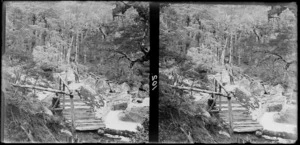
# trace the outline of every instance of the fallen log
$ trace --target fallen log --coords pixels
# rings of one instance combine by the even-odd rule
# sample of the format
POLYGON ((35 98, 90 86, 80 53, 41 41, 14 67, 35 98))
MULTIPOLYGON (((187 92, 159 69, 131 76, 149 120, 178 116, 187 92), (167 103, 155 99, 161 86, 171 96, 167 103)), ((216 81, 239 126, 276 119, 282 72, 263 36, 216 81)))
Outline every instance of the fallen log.
POLYGON ((204 93, 213 94, 220 95, 221 96, 228 97, 228 96, 218 92, 216 92, 205 90, 193 88, 188 87, 174 86, 172 85, 171 87, 184 90, 190 90, 204 93))
MULTIPOLYGON (((229 97, 231 96, 229 95, 233 93, 229 93, 221 83, 214 77, 214 78, 219 86, 224 90, 227 95, 226 97, 230 96, 229 97)), ((223 94, 223 96, 224 96, 224 95, 223 94)))
POLYGON ((190 132, 188 133, 181 127, 180 126, 181 131, 185 134, 189 141, 189 143, 194 143, 194 141, 192 137, 191 136, 190 132))
POLYGON ((98 130, 98 134, 101 135, 107 134, 116 135, 127 137, 133 137, 136 133, 131 131, 125 130, 118 130, 107 128, 102 128, 98 130))
POLYGON ((297 135, 295 134, 284 132, 276 132, 268 130, 263 130, 262 133, 262 135, 272 136, 274 137, 278 137, 286 139, 290 139, 297 140, 297 135))
POLYGON ((62 78, 58 73, 59 80, 60 79, 64 85, 65 87, 66 85, 66 89, 67 88, 69 92, 72 92, 68 85, 62 78))
POLYGON ((10 84, 15 87, 27 88, 40 90, 45 91, 51 92, 64 94, 69 95, 70 95, 70 94, 63 91, 50 88, 46 88, 30 85, 24 85, 10 84))

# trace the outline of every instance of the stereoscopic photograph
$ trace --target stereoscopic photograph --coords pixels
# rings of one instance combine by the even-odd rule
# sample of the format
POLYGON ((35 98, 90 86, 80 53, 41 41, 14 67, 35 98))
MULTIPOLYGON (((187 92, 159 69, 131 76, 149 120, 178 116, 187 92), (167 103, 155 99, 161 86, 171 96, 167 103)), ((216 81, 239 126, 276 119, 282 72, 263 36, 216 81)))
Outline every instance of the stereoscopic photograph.
POLYGON ((205 4, 197 3, 160 3, 159 66, 159 143, 294 143, 297 139, 297 7, 296 3, 273 3, 268 4, 260 3, 255 4, 237 3, 222 4, 214 3, 205 4))
POLYGON ((5 53, 2 57, 2 96, 2 104, 1 108, 4 113, 1 118, 3 126, 4 143, 139 143, 148 142, 149 110, 149 65, 150 61, 149 26, 149 2, 103 1, 22 1, 18 2, 12 1, 4 2, 3 25, 2 29, 5 37, 5 53))

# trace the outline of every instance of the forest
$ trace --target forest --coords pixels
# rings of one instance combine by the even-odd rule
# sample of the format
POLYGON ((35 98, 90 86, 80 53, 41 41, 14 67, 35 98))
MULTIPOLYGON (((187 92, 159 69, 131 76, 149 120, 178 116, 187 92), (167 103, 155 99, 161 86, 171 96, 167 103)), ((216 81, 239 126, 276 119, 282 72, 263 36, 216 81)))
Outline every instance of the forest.
MULTIPOLYGON (((148 141, 149 95, 149 53, 150 49, 149 42, 149 8, 148 3, 136 2, 80 2, 61 1, 63 2, 5 2, 5 54, 2 59, 2 91, 5 95, 5 119, 0 120, 4 122, 4 142, 143 142, 148 141), (77 127, 74 133, 74 127, 65 121, 64 117, 67 112, 68 104, 73 108, 71 116, 75 114, 75 119, 82 117, 76 109, 96 107, 93 113, 83 113, 83 115, 91 114, 98 115, 98 119, 93 118, 94 122, 99 122, 96 128, 77 127), (59 105, 65 109, 61 112, 55 111, 59 105), (54 103, 57 96, 64 99, 54 103), (78 132, 78 130, 90 130, 90 132, 78 132), (89 106, 85 101, 90 99, 92 99, 89 106), (102 130, 103 121, 106 128, 102 130), (114 125, 119 123, 119 128, 114 125)), ((72 125, 74 122, 74 118, 72 118, 72 125)))
POLYGON ((193 143, 197 142, 206 143, 290 143, 297 139, 296 134, 297 123, 295 115, 297 111, 296 103, 297 97, 297 7, 295 3, 275 4, 216 4, 190 4, 160 3, 160 19, 159 74, 160 78, 159 85, 159 142, 193 143))

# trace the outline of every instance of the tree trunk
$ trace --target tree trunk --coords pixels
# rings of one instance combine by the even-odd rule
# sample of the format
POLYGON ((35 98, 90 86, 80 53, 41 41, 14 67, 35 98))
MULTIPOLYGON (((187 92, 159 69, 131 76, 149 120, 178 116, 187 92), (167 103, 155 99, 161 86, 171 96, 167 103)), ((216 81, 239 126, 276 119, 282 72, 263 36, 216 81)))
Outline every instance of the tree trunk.
POLYGON ((232 56, 233 42, 233 34, 231 31, 230 38, 230 46, 229 50, 230 48, 229 53, 229 64, 233 63, 232 62, 232 56))
POLYGON ((114 135, 118 135, 127 137, 131 137, 135 136, 136 133, 131 131, 123 130, 118 130, 107 128, 102 128, 98 130, 98 134, 100 135, 109 134, 114 135))
POLYGON ((77 64, 78 60, 78 50, 79 38, 79 34, 77 29, 76 34, 76 42, 75 46, 76 50, 75 55, 75 61, 77 64))
POLYGON ((69 45, 69 48, 67 54, 67 59, 66 57, 67 60, 68 65, 70 63, 70 59, 72 46, 74 36, 72 36, 71 41, 69 45))
POLYGON ((267 130, 263 130, 262 134, 265 135, 271 136, 278 137, 286 139, 291 139, 296 140, 297 139, 297 135, 295 134, 293 134, 285 132, 276 132, 267 130))
POLYGON ((226 38, 224 48, 222 49, 221 58, 221 64, 224 65, 225 57, 225 53, 227 45, 228 38, 226 38))
POLYGON ((87 51, 85 47, 84 54, 84 65, 86 62, 87 55, 86 52, 87 51))
POLYGON ((12 84, 12 86, 17 87, 25 88, 34 89, 45 91, 56 93, 66 94, 67 95, 71 95, 63 91, 50 88, 36 87, 38 86, 28 85, 22 85, 12 84))

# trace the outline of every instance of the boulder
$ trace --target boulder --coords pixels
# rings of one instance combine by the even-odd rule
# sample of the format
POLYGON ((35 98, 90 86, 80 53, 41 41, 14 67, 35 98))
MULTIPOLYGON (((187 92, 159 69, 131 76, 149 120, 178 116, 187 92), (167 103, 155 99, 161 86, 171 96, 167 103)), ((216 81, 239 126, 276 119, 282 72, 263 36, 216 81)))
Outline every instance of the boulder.
POLYGON ((273 104, 268 104, 267 111, 270 112, 278 112, 282 110, 283 105, 281 104, 277 104, 271 103, 273 104))
POLYGON ((144 98, 149 97, 149 93, 144 91, 138 91, 137 97, 140 98, 144 98))
POLYGON ((239 86, 243 87, 247 90, 250 90, 250 85, 251 83, 248 79, 244 78, 240 81, 239 82, 239 86))
POLYGON ((270 92, 271 95, 282 95, 283 91, 284 93, 284 88, 279 84, 274 87, 271 87, 270 92))
POLYGON ((147 92, 149 92, 149 84, 144 84, 142 87, 142 89, 146 91, 147 92))
POLYGON ((114 102, 111 108, 113 110, 124 110, 128 107, 128 103, 126 102, 116 102, 115 104, 114 102))
POLYGON ((263 95, 265 91, 264 88, 259 81, 255 81, 251 83, 250 86, 251 91, 253 95, 260 96, 262 96, 263 95))
POLYGON ((130 90, 130 86, 126 83, 125 82, 121 84, 121 92, 126 92, 130 90))
POLYGON ((79 91, 82 97, 94 98, 97 94, 95 90, 90 87, 86 85, 81 86, 78 88, 80 88, 79 91))
POLYGON ((277 94, 278 94, 282 95, 285 90, 282 85, 279 84, 275 86, 275 88, 277 92, 277 94))
POLYGON ((45 106, 42 106, 43 112, 48 115, 50 116, 54 116, 53 115, 52 111, 45 106))
POLYGON ((221 82, 224 83, 229 84, 230 82, 230 78, 229 74, 227 70, 223 69, 221 75, 221 82))
POLYGON ((144 107, 130 106, 132 107, 128 107, 121 115, 120 113, 120 118, 122 121, 126 121, 137 122, 142 123, 145 118, 149 116, 149 108, 148 106, 144 107))
POLYGON ((297 125, 297 106, 295 105, 285 105, 282 110, 278 113, 274 115, 274 121, 280 123, 285 123, 297 125))
POLYGON ((206 104, 207 100, 212 97, 211 96, 211 95, 206 93, 194 92, 193 93, 193 98, 196 98, 194 100, 195 104, 206 104))
POLYGON ((267 94, 270 94, 270 92, 272 88, 270 85, 264 85, 265 91, 267 94))

